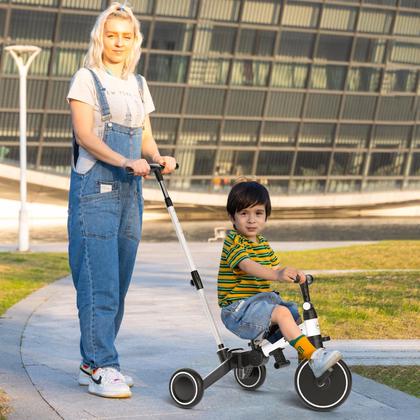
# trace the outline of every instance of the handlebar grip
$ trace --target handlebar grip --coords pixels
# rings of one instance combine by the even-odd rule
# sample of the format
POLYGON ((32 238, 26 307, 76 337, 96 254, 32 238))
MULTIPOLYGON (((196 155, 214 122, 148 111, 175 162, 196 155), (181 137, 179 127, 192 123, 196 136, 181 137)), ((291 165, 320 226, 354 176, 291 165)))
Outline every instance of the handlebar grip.
MULTIPOLYGON (((309 274, 305 274, 307 275, 305 276, 307 284, 310 285, 313 283, 314 279, 315 278, 311 275, 309 274)), ((299 284, 299 280, 297 277, 293 282, 297 284, 298 282, 299 284)))
MULTIPOLYGON (((149 163, 149 165, 151 169, 152 173, 154 171, 160 171, 166 167, 157 163, 149 163)), ((126 167, 125 170, 127 174, 132 175, 135 173, 131 167, 126 167)), ((177 163, 176 162, 175 170, 177 170, 179 168, 179 164, 177 163)))

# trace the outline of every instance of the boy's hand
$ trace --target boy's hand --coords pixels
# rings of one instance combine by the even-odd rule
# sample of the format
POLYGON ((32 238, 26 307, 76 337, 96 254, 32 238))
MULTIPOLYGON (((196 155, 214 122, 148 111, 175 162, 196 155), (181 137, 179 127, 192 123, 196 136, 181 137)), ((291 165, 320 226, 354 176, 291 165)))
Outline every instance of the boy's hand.
POLYGON ((284 269, 280 270, 277 272, 278 280, 293 283, 297 279, 299 280, 299 284, 303 284, 306 280, 306 276, 303 272, 291 267, 285 267, 284 269))

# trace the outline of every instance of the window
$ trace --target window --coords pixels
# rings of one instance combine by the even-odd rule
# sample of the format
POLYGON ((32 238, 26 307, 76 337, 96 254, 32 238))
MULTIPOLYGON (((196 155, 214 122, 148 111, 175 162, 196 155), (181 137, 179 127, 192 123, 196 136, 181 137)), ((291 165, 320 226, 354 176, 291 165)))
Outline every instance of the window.
POLYGON ((339 133, 337 137, 336 143, 336 147, 366 148, 369 140, 371 127, 370 125, 354 124, 341 124, 339 128, 339 133))
POLYGON ((321 34, 319 38, 318 48, 315 57, 331 61, 347 61, 349 60, 352 42, 352 37, 345 36, 341 36, 325 35, 321 34))
POLYGON ((197 0, 175 0, 177 1, 169 0, 159 0, 156 5, 156 14, 166 16, 173 16, 190 17, 194 18, 196 16, 197 8, 197 0))
POLYGON ((208 53, 208 51, 220 53, 227 53, 231 54, 233 51, 236 33, 236 29, 228 27, 200 24, 197 31, 194 50, 198 52, 208 53))
POLYGON ((192 25, 179 23, 160 22, 156 22, 152 42, 152 49, 166 50, 191 51, 192 25))
POLYGON ((238 53, 253 55, 263 56, 272 55, 274 46, 275 37, 276 33, 271 31, 262 31, 250 29, 243 29, 240 33, 240 38, 239 42, 238 53))
POLYGON ((272 92, 268 99, 267 116, 272 117, 279 117, 300 118, 303 102, 304 94, 296 92, 272 92))
POLYGON ((410 172, 410 176, 420 176, 420 153, 413 153, 411 161, 410 172))
POLYGON ((283 26, 301 27, 305 27, 314 28, 317 26, 318 17, 320 8, 319 5, 310 4, 302 1, 288 1, 286 5, 285 5, 282 23, 283 26))
POLYGON ((348 73, 347 82, 347 90, 354 91, 363 91, 378 92, 380 80, 381 70, 376 68, 359 67, 357 68, 350 68, 348 73))
POLYGON ((385 75, 385 79, 382 88, 382 92, 390 92, 394 91, 403 92, 416 92, 416 84, 417 72, 414 70, 396 70, 394 71, 386 71, 385 75))
POLYGON ((391 57, 391 61, 397 63, 416 64, 420 64, 420 44, 410 43, 395 41, 392 50, 391 57))
POLYGON ((47 117, 46 127, 44 133, 44 137, 47 142, 68 142, 72 135, 71 128, 71 120, 68 115, 59 115, 49 114, 47 117))
POLYGON ((217 89, 193 88, 188 90, 188 98, 186 112, 190 114, 203 114, 218 115, 222 114, 223 110, 223 105, 225 93, 225 90, 217 89))
POLYGON ((400 126, 380 125, 375 126, 375 133, 373 139, 372 145, 376 148, 407 148, 411 133, 411 127, 407 126, 400 126))
POLYGON ((234 21, 238 21, 240 2, 240 0, 213 0, 211 1, 206 1, 202 2, 201 13, 201 17, 211 19, 217 20, 234 21))
POLYGON ((266 62, 255 61, 247 60, 241 61, 235 61, 233 65, 231 83, 234 85, 263 86, 266 86, 268 82, 268 75, 270 63, 266 62))
POLYGON ((369 168, 369 176, 384 176, 401 175, 402 173, 405 155, 404 153, 372 153, 369 168))
POLYGON ((270 0, 246 0, 243 8, 242 17, 242 21, 247 22, 261 23, 270 24, 274 24, 278 23, 280 11, 281 4, 278 2, 270 0))
POLYGON ((372 120, 374 116, 375 105, 377 98, 376 96, 368 96, 348 95, 345 99, 344 105, 343 118, 352 120, 356 119, 365 120, 372 120))
POLYGON ((313 65, 312 70, 310 85, 311 88, 316 89, 341 90, 343 89, 346 75, 346 66, 324 65, 326 66, 313 65))
POLYGON ((365 157, 365 153, 346 153, 338 152, 333 154, 333 159, 331 171, 331 175, 361 175, 363 167, 365 157))
POLYGON ((330 154, 329 152, 305 152, 301 151, 303 152, 298 152, 296 163, 295 171, 295 175, 306 176, 322 176, 326 175, 328 167, 330 154))
POLYGON ((52 74, 55 76, 71 76, 81 67, 85 53, 85 51, 81 50, 73 50, 67 49, 57 48, 56 53, 53 64, 52 74))
POLYGON ((152 124, 153 130, 153 135, 159 145, 171 145, 175 143, 175 142, 179 120, 171 118, 153 118, 152 124))
POLYGON ((264 104, 265 92, 236 90, 232 90, 230 94, 227 109, 227 115, 250 116, 258 116, 258 117, 262 115, 263 105, 264 104))
POLYGON ((316 147, 324 147, 331 146, 333 142, 335 130, 335 124, 317 124, 305 123, 302 127, 299 139, 299 146, 316 147))
POLYGON ((13 41, 52 41, 55 23, 56 13, 39 12, 20 10, 12 10, 10 29, 10 35, 13 41))
POLYGON ((293 158, 294 152, 276 151, 260 151, 257 164, 257 175, 263 175, 268 176, 272 175, 277 176, 284 176, 290 174, 293 158))
POLYGON ((399 96, 391 97, 386 96, 380 98, 377 116, 378 120, 389 121, 413 121, 415 118, 415 113, 417 109, 414 102, 416 98, 413 96, 399 96))
POLYGON ((187 67, 188 61, 188 57, 158 54, 151 54, 149 59, 148 76, 148 80, 153 81, 184 83, 185 81, 187 67))
POLYGON ((400 13, 396 18, 395 27, 394 31, 396 34, 405 35, 420 36, 420 14, 406 13, 400 13))
POLYGON ((59 39, 61 43, 68 43, 86 46, 90 39, 90 33, 94 25, 97 16, 71 15, 73 14, 63 14, 61 18, 61 29, 59 35, 59 39))
POLYGON ((373 63, 383 63, 385 54, 386 45, 386 41, 373 38, 356 38, 356 43, 354 51, 354 61, 373 63))
POLYGON ((235 177, 251 175, 254 156, 255 153, 252 151, 246 151, 230 150, 222 149, 219 153, 216 164, 219 167, 221 172, 227 175, 232 175, 235 177))
POLYGON ((319 93, 312 93, 308 95, 306 110, 304 115, 308 118, 333 119, 338 118, 339 109, 340 105, 341 97, 340 95, 335 95, 319 93))
POLYGON ((210 84, 225 85, 227 81, 230 63, 231 60, 219 59, 197 58, 193 58, 192 60, 189 78, 189 83, 194 85, 203 84, 210 84))
POLYGON ((271 84, 273 87, 294 88, 306 88, 309 66, 310 65, 300 64, 288 64, 278 63, 273 65, 272 77, 271 84))
POLYGON ((216 144, 219 136, 220 121, 209 120, 191 119, 185 119, 183 125, 178 144, 183 145, 212 145, 216 144))
POLYGON ((312 58, 315 35, 311 33, 306 33, 283 31, 281 34, 279 50, 278 55, 283 57, 304 58, 312 58))
POLYGON ((361 9, 360 13, 358 25, 358 30, 362 32, 373 33, 383 33, 387 34, 390 32, 392 21, 393 16, 393 12, 386 12, 378 10, 370 9, 361 9))
POLYGON ((221 139, 222 144, 228 144, 236 146, 241 145, 247 146, 256 144, 258 139, 259 130, 260 124, 259 122, 243 121, 226 121, 225 124, 221 139))
POLYGON ((265 146, 276 147, 290 147, 294 146, 296 142, 299 123, 281 122, 272 122, 266 121, 263 127, 263 132, 261 136, 261 145, 265 146))
POLYGON ((178 87, 164 86, 151 86, 149 85, 151 92, 153 100, 157 110, 161 113, 175 114, 180 112, 181 103, 183 92, 183 88, 178 87))
POLYGON ((322 14, 321 22, 320 27, 324 29, 329 29, 349 31, 353 31, 355 23, 356 17, 356 9, 349 7, 343 7, 329 6, 325 5, 322 14))
POLYGON ((100 10, 105 7, 104 2, 103 0, 62 0, 62 7, 67 8, 83 9, 94 10, 100 10))

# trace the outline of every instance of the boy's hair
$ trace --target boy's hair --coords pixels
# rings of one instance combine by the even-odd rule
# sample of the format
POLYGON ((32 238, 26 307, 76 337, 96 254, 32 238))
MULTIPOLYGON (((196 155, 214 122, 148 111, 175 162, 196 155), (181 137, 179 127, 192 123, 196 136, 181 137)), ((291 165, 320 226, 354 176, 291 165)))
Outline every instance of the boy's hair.
POLYGON ((238 212, 246 208, 261 204, 265 206, 266 218, 270 217, 271 211, 271 203, 268 191, 263 185, 255 181, 242 181, 233 186, 229 194, 226 208, 229 215, 234 218, 236 212, 238 212))

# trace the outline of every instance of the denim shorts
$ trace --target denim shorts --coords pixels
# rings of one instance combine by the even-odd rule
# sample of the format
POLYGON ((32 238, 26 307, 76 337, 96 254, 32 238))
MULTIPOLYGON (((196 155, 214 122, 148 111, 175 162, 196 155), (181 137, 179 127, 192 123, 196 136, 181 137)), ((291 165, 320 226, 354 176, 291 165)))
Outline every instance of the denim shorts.
POLYGON ((227 329, 243 339, 252 340, 256 338, 261 334, 267 332, 270 326, 272 312, 276 306, 280 305, 288 308, 296 322, 300 317, 296 303, 284 301, 278 294, 271 292, 262 292, 246 299, 236 301, 229 305, 222 308, 221 315, 222 320, 227 329))

